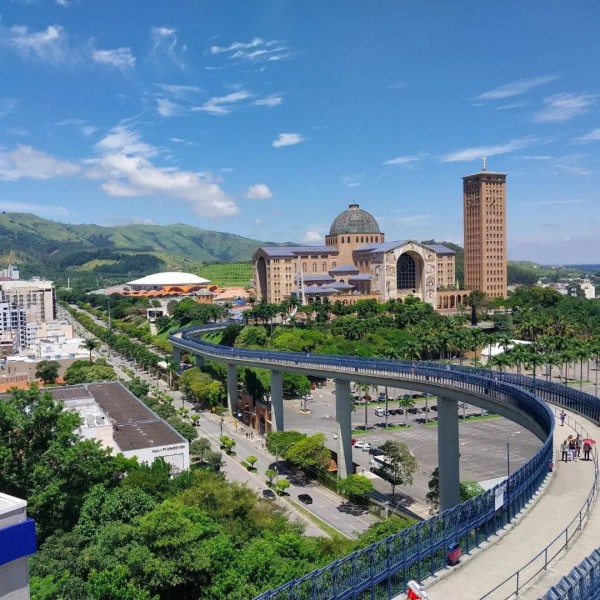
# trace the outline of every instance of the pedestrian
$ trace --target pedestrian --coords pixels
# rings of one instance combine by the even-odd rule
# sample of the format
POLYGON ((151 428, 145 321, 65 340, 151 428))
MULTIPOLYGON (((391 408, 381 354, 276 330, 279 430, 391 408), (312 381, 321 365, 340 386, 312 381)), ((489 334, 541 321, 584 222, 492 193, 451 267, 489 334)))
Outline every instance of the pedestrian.
POLYGON ((563 411, 562 410, 559 416, 560 416, 561 426, 564 426, 565 419, 566 417, 566 413, 563 411))
POLYGON ((568 454, 569 446, 567 440, 564 440, 562 444, 561 445, 561 461, 567 462, 568 458, 568 454))
POLYGON ((580 434, 577 434, 576 441, 575 439, 577 454, 577 456, 579 459, 582 446, 582 439, 580 434))
POLYGON ((568 441, 569 449, 569 458, 572 462, 576 461, 576 451, 577 451, 575 439, 571 436, 569 436, 569 443, 568 441))
POLYGON ((584 457, 583 461, 584 460, 589 461, 590 459, 591 444, 589 442, 585 442, 583 445, 584 457))

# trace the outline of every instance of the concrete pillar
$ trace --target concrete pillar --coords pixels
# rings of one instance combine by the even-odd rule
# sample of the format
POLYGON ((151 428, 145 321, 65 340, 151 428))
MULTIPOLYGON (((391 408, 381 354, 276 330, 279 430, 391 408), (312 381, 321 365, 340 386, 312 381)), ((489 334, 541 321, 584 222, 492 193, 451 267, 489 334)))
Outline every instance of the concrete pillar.
POLYGON ((284 429, 283 389, 283 372, 272 370, 271 373, 271 411, 272 431, 283 431, 284 429))
POLYGON ((179 369, 181 365, 181 351, 178 347, 173 347, 172 351, 173 361, 175 364, 177 369, 179 369))
POLYGON ((440 511, 446 510, 455 506, 460 503, 459 476, 460 478, 459 457, 458 402, 454 400, 438 396, 438 452, 440 511))
POLYGON ((350 382, 336 379, 335 381, 336 391, 336 419, 338 442, 338 478, 346 478, 353 473, 352 446, 352 428, 351 421, 352 403, 350 389, 350 382))
POLYGON ((227 399, 228 407, 232 415, 237 406, 238 400, 237 373, 237 369, 236 365, 227 363, 227 399))
POLYGON ((204 366, 205 362, 204 357, 200 355, 195 355, 195 366, 199 368, 201 368, 204 366))

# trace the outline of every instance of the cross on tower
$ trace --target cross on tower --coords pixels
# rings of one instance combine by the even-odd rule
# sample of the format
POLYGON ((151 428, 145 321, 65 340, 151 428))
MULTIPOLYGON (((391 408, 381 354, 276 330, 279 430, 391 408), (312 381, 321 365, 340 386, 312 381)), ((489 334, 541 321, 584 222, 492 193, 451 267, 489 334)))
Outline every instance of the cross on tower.
POLYGON ((482 170, 485 171, 486 171, 486 163, 487 157, 485 156, 482 157, 483 165, 482 170))

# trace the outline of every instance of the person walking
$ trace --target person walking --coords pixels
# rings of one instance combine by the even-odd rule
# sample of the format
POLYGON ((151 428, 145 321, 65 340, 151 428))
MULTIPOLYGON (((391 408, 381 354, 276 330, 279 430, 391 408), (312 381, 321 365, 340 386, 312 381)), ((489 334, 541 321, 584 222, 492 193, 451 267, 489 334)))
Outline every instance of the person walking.
POLYGON ((561 445, 561 461, 567 462, 568 460, 568 456, 569 446, 567 440, 564 440, 562 444, 561 445))
POLYGON ((589 442, 585 442, 583 445, 584 457, 583 461, 584 460, 589 461, 590 459, 591 445, 589 442))
POLYGON ((564 411, 561 411, 560 415, 559 415, 561 423, 561 426, 564 426, 564 423, 567 415, 566 414, 564 411))
POLYGON ((582 438, 580 434, 578 432, 575 442, 576 446, 577 456, 579 459, 582 446, 582 438))
POLYGON ((568 449, 569 447, 569 460, 574 461, 572 462, 576 461, 576 444, 575 439, 571 436, 569 436, 568 449))

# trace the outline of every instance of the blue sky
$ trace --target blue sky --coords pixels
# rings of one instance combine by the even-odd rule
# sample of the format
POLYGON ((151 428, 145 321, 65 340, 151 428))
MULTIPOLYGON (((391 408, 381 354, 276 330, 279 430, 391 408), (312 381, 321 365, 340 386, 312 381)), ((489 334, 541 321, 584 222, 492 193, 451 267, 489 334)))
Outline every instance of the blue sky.
POLYGON ((502 3, 436 0, 418 2, 337 0, 176 0, 0 0, 0 210, 31 212, 60 221, 108 224, 180 222, 270 241, 322 242, 334 217, 354 201, 376 216, 388 240, 434 238, 462 243, 462 177, 480 169, 482 154, 488 155, 488 169, 508 173, 508 257, 549 263, 600 262, 600 193, 597 178, 600 173, 600 3, 580 0, 506 0, 502 3))

